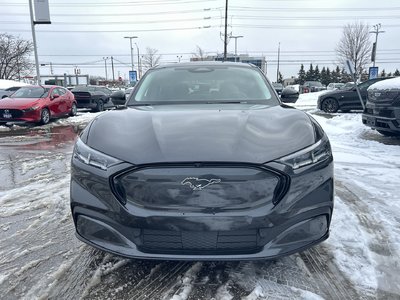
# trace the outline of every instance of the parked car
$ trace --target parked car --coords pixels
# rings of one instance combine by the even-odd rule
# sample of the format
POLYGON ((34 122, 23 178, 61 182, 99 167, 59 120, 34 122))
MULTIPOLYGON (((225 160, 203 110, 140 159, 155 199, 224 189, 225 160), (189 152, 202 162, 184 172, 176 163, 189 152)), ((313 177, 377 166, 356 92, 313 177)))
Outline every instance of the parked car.
POLYGON ((5 98, 9 96, 20 88, 19 86, 15 87, 11 87, 3 90, 0 90, 0 99, 1 99, 5 98))
MULTIPOLYGON (((148 70, 129 97, 125 107, 106 112, 91 122, 77 139, 72 157, 70 194, 72 214, 77 237, 84 242, 105 251, 132 258, 180 260, 240 260, 273 258, 304 250, 328 238, 333 206, 333 160, 329 140, 320 125, 307 113, 282 104, 272 86, 258 67, 249 64, 228 62, 192 62, 159 66, 148 70)), ((289 98, 298 93, 289 89, 289 98)), ((121 101, 126 95, 120 93, 121 101)))
POLYGON ((384 135, 392 136, 395 135, 400 136, 400 77, 398 77, 375 83, 368 88, 368 96, 365 110, 362 116, 362 122, 366 125, 376 130, 384 135))
POLYGON ((335 90, 340 89, 346 85, 343 83, 329 83, 327 87, 327 90, 335 90))
POLYGON ((278 94, 279 95, 281 94, 284 87, 283 86, 281 83, 272 83, 272 84, 274 88, 278 94))
POLYGON ((322 85, 322 83, 318 81, 306 81, 301 87, 301 92, 304 93, 317 92, 319 91, 326 90, 326 86, 322 85))
POLYGON ((105 110, 103 109, 111 108, 115 106, 112 101, 110 97, 112 93, 112 91, 106 87, 102 86, 86 85, 80 85, 82 86, 77 86, 70 91, 75 95, 77 103, 78 108, 89 108, 93 111, 99 112, 105 110))
MULTIPOLYGON (((330 113, 334 113, 340 110, 340 111, 347 112, 351 110, 362 110, 363 108, 358 95, 357 90, 355 86, 352 87, 338 90, 328 91, 318 97, 317 107, 325 112, 330 113)), ((373 84, 379 81, 383 80, 388 78, 378 78, 372 79, 359 84, 358 85, 362 99, 366 104, 367 93, 367 89, 373 84)))
POLYGON ((130 87, 125 90, 125 95, 126 99, 128 99, 130 94, 133 90, 135 88, 132 87, 130 87))
POLYGON ((9 122, 16 123, 24 123, 29 122, 47 124, 51 118, 55 118, 68 115, 73 116, 77 114, 77 105, 73 94, 65 88, 59 86, 45 85, 39 86, 28 86, 22 87, 12 94, 11 96, 0 101, 0 124, 4 124, 9 122))

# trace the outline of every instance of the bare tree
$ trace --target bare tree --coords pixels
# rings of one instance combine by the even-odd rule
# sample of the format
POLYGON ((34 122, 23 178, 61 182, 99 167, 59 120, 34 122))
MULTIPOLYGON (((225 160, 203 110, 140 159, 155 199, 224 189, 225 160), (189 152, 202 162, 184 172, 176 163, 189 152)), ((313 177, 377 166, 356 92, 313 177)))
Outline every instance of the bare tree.
POLYGON ((33 46, 32 42, 4 33, 0 33, 0 79, 14 79, 19 78, 23 75, 29 74, 32 69, 33 65, 29 59, 29 56, 33 50, 33 46))
POLYGON ((347 24, 343 29, 343 34, 341 39, 336 49, 337 55, 340 63, 344 65, 348 59, 352 64, 357 77, 361 75, 366 66, 370 62, 371 48, 371 44, 369 38, 370 37, 369 32, 368 25, 361 23, 356 22, 352 24, 347 24))
POLYGON ((194 58, 194 60, 201 61, 207 60, 206 59, 206 53, 201 47, 197 45, 196 48, 195 52, 192 53, 192 58, 194 58))
POLYGON ((143 57, 142 64, 145 70, 146 70, 155 66, 158 64, 161 58, 161 55, 158 54, 158 50, 153 48, 147 47, 146 49, 146 53, 143 57))

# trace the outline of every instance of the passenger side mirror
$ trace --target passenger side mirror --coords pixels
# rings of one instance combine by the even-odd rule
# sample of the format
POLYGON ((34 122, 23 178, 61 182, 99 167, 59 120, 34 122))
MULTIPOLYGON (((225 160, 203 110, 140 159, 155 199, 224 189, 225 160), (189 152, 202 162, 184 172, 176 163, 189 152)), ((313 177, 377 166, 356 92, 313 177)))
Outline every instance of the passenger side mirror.
POLYGON ((114 105, 125 105, 126 101, 126 99, 124 91, 116 91, 112 93, 110 97, 114 105))
POLYGON ((53 94, 51 98, 52 100, 57 98, 61 96, 58 94, 53 94))
POLYGON ((280 98, 282 102, 287 103, 294 103, 298 100, 299 96, 299 93, 293 89, 289 88, 284 88, 281 93, 280 98))

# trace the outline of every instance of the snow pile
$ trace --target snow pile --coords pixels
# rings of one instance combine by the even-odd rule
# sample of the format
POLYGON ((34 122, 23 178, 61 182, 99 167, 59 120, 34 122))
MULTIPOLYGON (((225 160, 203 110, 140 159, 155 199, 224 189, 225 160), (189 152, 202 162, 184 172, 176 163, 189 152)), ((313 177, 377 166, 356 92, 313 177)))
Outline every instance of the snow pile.
POLYGON ((0 89, 6 89, 12 87, 21 86, 19 87, 29 85, 25 83, 12 80, 10 80, 0 79, 0 89))
POLYGON ((368 90, 377 89, 383 90, 392 89, 400 89, 400 77, 396 77, 396 78, 387 79, 379 81, 375 83, 368 88, 368 90))

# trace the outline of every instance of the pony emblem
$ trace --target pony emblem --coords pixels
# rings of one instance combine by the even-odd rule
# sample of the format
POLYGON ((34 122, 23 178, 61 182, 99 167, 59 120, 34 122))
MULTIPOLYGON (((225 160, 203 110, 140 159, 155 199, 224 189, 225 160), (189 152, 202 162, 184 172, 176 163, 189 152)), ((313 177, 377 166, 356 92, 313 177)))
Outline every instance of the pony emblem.
POLYGON ((194 177, 187 177, 180 183, 183 185, 189 185, 189 187, 195 191, 202 190, 208 186, 213 184, 220 183, 221 181, 221 179, 209 179, 211 180, 205 179, 201 179, 194 177))

